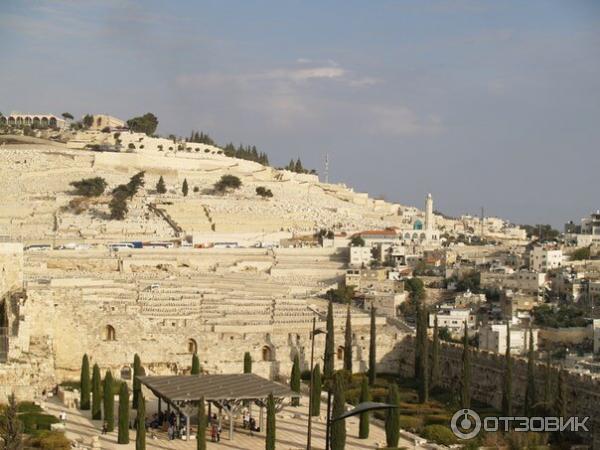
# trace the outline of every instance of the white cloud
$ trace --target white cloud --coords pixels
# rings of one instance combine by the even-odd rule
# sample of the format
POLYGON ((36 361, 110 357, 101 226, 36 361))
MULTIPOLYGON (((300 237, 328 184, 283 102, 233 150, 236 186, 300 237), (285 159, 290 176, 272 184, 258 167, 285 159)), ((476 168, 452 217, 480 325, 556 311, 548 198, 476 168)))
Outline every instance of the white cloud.
POLYGON ((441 119, 437 116, 421 117, 415 112, 409 108, 404 106, 391 107, 389 106, 373 106, 366 109, 367 115, 367 131, 374 134, 383 134, 399 136, 427 135, 436 134, 443 130, 441 119))

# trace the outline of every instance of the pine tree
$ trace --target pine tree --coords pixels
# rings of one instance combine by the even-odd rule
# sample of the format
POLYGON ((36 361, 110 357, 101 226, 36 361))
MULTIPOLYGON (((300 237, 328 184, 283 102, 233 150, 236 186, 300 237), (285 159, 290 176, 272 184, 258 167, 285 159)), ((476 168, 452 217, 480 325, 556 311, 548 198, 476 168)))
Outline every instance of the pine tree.
POLYGON ((311 387, 311 393, 312 397, 311 404, 311 416, 320 416, 321 397, 322 383, 321 377, 320 366, 318 363, 313 370, 313 387, 311 387))
POLYGON ((434 322, 433 337, 433 341, 431 355, 431 377, 430 388, 433 389, 437 387, 440 381, 440 344, 439 340, 438 319, 436 314, 435 316, 434 322))
MULTIPOLYGON (((385 423, 386 439, 387 447, 394 448, 398 447, 400 422, 400 415, 399 408, 386 409, 386 418, 385 423)), ((392 383, 388 391, 387 403, 391 405, 399 406, 400 402, 398 388, 396 384, 392 383)))
MULTIPOLYGON (((334 397, 332 411, 332 419, 334 419, 345 412, 345 388, 342 375, 338 372, 334 377, 334 382, 333 393, 334 397)), ((330 426, 331 434, 330 436, 331 450, 344 450, 346 439, 346 429, 344 420, 339 420, 334 422, 330 426)))
POLYGON ((463 349, 462 362, 462 366, 460 397, 461 408, 466 409, 470 408, 471 400, 471 396, 470 392, 471 386, 471 361, 468 337, 468 332, 467 323, 465 320, 464 327, 463 349))
POLYGON ((101 378, 99 366, 95 363, 93 367, 92 378, 92 420, 102 420, 102 406, 101 391, 101 378))
POLYGON ((559 369, 557 377, 557 389, 556 398, 554 404, 554 415, 557 417, 566 417, 566 404, 567 400, 566 395, 566 389, 564 377, 565 376, 564 369, 559 369))
POLYGON ((266 433, 265 450, 275 450, 276 434, 276 428, 275 405, 273 395, 269 394, 267 401, 267 416, 266 433))
POLYGON ((351 316, 350 305, 348 305, 347 310, 346 324, 345 328, 344 343, 344 369, 352 373, 352 361, 353 357, 352 352, 352 337, 351 316))
POLYGON ((529 333, 529 346, 528 350, 527 373, 527 378, 524 404, 525 410, 525 416, 530 416, 536 403, 535 380, 535 369, 533 337, 533 332, 530 326, 529 333))
POLYGON ((145 400, 141 391, 139 394, 138 400, 136 432, 136 450, 146 450, 146 445, 145 408, 145 400))
POLYGON ((162 176, 161 175, 156 186, 156 189, 157 193, 162 194, 166 193, 167 191, 166 186, 164 180, 162 176))
POLYGON ((182 187, 182 192, 184 197, 186 197, 188 194, 189 189, 187 179, 184 179, 182 187))
POLYGON ((205 405, 204 396, 200 400, 198 410, 198 421, 197 444, 197 450, 206 450, 206 433, 207 421, 205 409, 205 405))
POLYGON ((121 385, 119 395, 119 406, 118 429, 118 444, 129 444, 129 394, 127 384, 123 382, 121 385))
MULTIPOLYGON (((301 383, 300 376, 300 366, 298 354, 294 356, 293 364, 291 372, 290 381, 290 388, 293 392, 300 393, 300 387, 301 383)), ((291 406, 300 406, 300 401, 299 397, 293 397, 291 402, 291 406)))
POLYGON ((334 371, 334 333, 333 310, 333 305, 331 300, 329 300, 326 322, 326 338, 324 356, 324 367, 323 374, 325 379, 328 380, 332 378, 334 371))
POLYGON ((195 352, 192 357, 191 373, 192 375, 196 375, 200 374, 200 364, 198 356, 195 352))
POLYGON ((502 411, 505 416, 512 416, 512 361, 510 353, 510 323, 507 321, 506 340, 505 365, 504 378, 503 388, 502 405, 502 411))
POLYGON ((114 403, 113 382, 113 378, 110 370, 107 370, 104 380, 103 389, 103 398, 104 420, 107 424, 107 430, 110 432, 114 430, 114 403))
MULTIPOLYGON (((364 412, 360 414, 359 433, 359 439, 365 439, 369 437, 369 424, 370 426, 369 412, 364 412)), ((371 401, 371 399, 367 377, 363 376, 361 384, 360 403, 371 401)))
POLYGON ((80 410, 90 410, 90 396, 91 392, 90 377, 90 371, 88 355, 84 354, 82 361, 82 364, 80 378, 80 410))
POLYGON ((244 367, 243 371, 245 374, 252 373, 252 360, 251 356, 249 352, 245 352, 244 357, 244 367))
POLYGON ((372 386, 375 382, 377 374, 376 367, 376 309, 371 303, 370 329, 370 335, 369 358, 369 366, 368 370, 369 384, 372 386))
POLYGON ((420 356, 419 361, 420 366, 418 371, 419 375, 418 380, 418 395, 420 404, 428 401, 429 389, 429 370, 428 365, 429 361, 428 350, 427 321, 427 314, 423 305, 420 305, 418 312, 418 320, 419 332, 418 336, 419 344, 418 344, 420 356))
POLYGON ((139 398, 141 391, 141 383, 138 378, 138 376, 142 376, 141 360, 138 354, 135 354, 134 358, 133 369, 133 389, 132 404, 132 408, 137 410, 138 406, 139 398))
POLYGON ((23 449, 23 438, 22 433, 23 425, 18 416, 18 405, 14 393, 11 393, 8 398, 8 404, 4 410, 0 422, 0 441, 3 443, 2 450, 19 450, 23 449))

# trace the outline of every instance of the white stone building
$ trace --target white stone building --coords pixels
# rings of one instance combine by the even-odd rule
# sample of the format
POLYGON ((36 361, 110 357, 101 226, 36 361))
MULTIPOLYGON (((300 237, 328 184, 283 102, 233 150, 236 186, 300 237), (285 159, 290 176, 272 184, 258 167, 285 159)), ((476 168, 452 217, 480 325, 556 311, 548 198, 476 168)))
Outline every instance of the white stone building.
POLYGON ((549 270, 559 268, 562 266, 564 259, 562 249, 550 248, 542 246, 537 246, 532 249, 530 256, 530 269, 531 269, 537 272, 545 272, 549 270))
POLYGON ((350 266, 355 267, 368 267, 373 258, 372 254, 372 250, 370 246, 351 246, 350 249, 350 266))
MULTIPOLYGON (((479 349, 498 353, 506 353, 507 325, 503 323, 487 324, 479 329, 479 349)), ((528 351, 529 345, 529 329, 511 325, 510 330, 510 348, 512 354, 524 354, 528 351)), ((532 329, 534 351, 537 350, 538 340, 538 329, 532 329)))
POLYGON ((464 325, 466 320, 468 329, 473 329, 476 324, 476 318, 469 308, 457 308, 444 306, 437 311, 429 315, 429 327, 433 329, 435 322, 436 315, 438 320, 438 328, 446 328, 453 334, 458 333, 464 330, 464 325))

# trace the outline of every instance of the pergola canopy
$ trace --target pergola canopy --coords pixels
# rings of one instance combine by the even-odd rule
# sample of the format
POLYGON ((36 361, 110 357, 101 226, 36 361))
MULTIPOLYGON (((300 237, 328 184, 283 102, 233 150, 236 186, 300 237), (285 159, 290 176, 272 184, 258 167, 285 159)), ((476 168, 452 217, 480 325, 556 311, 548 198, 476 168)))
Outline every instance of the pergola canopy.
POLYGON ((265 400, 271 393, 275 398, 294 397, 301 396, 282 384, 265 379, 255 374, 200 374, 198 375, 151 376, 139 376, 138 379, 157 396, 173 402, 188 402, 198 401, 203 397, 206 401, 247 400, 265 400))

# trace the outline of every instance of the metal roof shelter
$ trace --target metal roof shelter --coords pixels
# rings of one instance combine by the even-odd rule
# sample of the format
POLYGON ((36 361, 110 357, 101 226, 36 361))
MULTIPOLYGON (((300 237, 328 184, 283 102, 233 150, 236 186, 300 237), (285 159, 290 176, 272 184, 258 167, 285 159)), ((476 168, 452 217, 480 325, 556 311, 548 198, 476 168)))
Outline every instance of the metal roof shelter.
POLYGON ((261 377, 255 374, 200 374, 198 375, 151 376, 141 376, 137 377, 158 399, 162 399, 181 413, 186 416, 186 437, 189 438, 189 417, 196 414, 198 402, 203 398, 207 402, 211 403, 226 412, 229 418, 229 438, 233 439, 233 426, 234 420, 244 403, 252 402, 260 407, 260 425, 262 429, 262 411, 266 404, 269 394, 273 395, 277 410, 283 406, 283 400, 288 397, 299 397, 300 394, 292 391, 286 386, 261 377))

